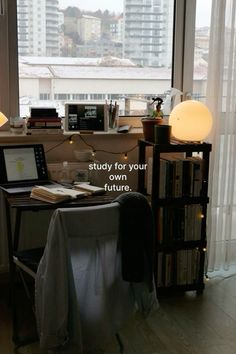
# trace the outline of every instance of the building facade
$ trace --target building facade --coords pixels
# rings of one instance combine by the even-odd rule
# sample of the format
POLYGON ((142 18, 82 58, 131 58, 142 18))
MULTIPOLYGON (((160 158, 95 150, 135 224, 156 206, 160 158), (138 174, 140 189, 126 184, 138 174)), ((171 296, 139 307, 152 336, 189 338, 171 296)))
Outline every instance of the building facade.
POLYGON ((78 20, 78 33, 80 37, 80 39, 84 42, 96 40, 99 40, 101 37, 101 19, 93 16, 86 15, 82 15, 78 20))
POLYGON ((172 26, 168 27, 170 20, 173 22, 173 0, 169 0, 165 1, 161 0, 124 0, 124 22, 123 57, 130 59, 138 65, 142 66, 155 67, 170 66, 171 62, 171 45, 170 40, 172 40, 170 35, 172 26))
POLYGON ((59 56, 59 4, 58 0, 17 0, 18 26, 18 47, 19 55, 38 56, 59 56))

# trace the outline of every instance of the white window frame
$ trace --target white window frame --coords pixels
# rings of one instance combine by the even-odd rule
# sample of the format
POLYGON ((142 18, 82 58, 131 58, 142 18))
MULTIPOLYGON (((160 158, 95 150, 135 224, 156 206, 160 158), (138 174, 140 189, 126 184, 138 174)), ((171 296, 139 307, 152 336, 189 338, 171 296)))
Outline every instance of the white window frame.
POLYGON ((180 90, 183 94, 182 100, 185 100, 189 94, 191 94, 193 90, 193 82, 194 60, 194 53, 195 31, 196 7, 196 0, 175 0, 174 19, 173 51, 172 68, 172 86, 180 90))
MULTIPOLYGON (((19 115, 19 89, 18 66, 17 39, 17 7, 16 0, 0 0, 0 7, 1 11, 0 18, 0 109, 7 117, 19 115)), ((195 24, 196 6, 196 0, 175 0, 174 9, 174 24, 172 74, 172 86, 182 91, 184 100, 188 94, 192 92, 193 84, 194 47, 195 24)), ((3 129, 9 129, 9 125, 5 125, 3 129)))

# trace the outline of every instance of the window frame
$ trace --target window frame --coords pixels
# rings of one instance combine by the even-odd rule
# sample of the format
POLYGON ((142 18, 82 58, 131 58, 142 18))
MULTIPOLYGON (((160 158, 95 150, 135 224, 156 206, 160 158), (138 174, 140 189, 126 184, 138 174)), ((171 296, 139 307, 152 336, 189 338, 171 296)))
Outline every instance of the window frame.
MULTIPOLYGON (((0 0, 4 14, 0 14, 0 49, 4 48, 0 52, 0 77, 4 79, 0 79, 0 110, 9 117, 19 115, 19 88, 18 65, 17 36, 17 0, 0 0)), ((196 8, 196 0, 189 1, 187 0, 174 0, 173 46, 172 61, 172 79, 171 77, 172 86, 183 92, 183 99, 187 98, 188 94, 192 92, 193 84, 194 47, 195 24, 196 8)), ((9 129, 9 124, 3 127, 4 131, 9 129)))
MULTIPOLYGON (((18 68, 17 36, 17 23, 16 0, 0 0, 1 9, 0 18, 0 79, 0 110, 8 117, 13 116, 17 116, 19 113, 19 91, 18 68)), ((9 130, 9 122, 3 126, 0 130, 9 130)))
POLYGON ((175 0, 173 32, 172 69, 172 87, 175 87, 183 93, 183 100, 187 99, 189 95, 193 90, 193 82, 194 60, 195 27, 196 11, 196 0, 175 0))

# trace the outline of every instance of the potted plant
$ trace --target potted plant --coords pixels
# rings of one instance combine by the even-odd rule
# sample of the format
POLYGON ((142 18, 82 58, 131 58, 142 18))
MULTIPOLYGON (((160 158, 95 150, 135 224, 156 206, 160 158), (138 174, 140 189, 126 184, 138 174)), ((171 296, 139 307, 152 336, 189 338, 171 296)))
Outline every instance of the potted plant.
POLYGON ((148 116, 142 119, 143 131, 144 136, 145 140, 152 142, 154 142, 154 126, 157 125, 162 124, 163 120, 163 113, 161 109, 161 105, 163 102, 162 98, 156 97, 151 99, 153 100, 150 105, 152 108, 152 110, 151 115, 148 116), (156 101, 157 103, 154 110, 153 108, 153 105, 156 101))

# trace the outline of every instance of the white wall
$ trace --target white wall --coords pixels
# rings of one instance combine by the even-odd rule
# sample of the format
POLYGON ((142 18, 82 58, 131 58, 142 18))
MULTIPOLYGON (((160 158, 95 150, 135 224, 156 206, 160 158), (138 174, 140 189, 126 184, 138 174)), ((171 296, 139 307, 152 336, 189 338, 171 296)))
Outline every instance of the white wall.
POLYGON ((39 98, 39 79, 37 78, 25 78, 22 80, 20 80, 20 97, 26 96, 29 97, 39 98))

